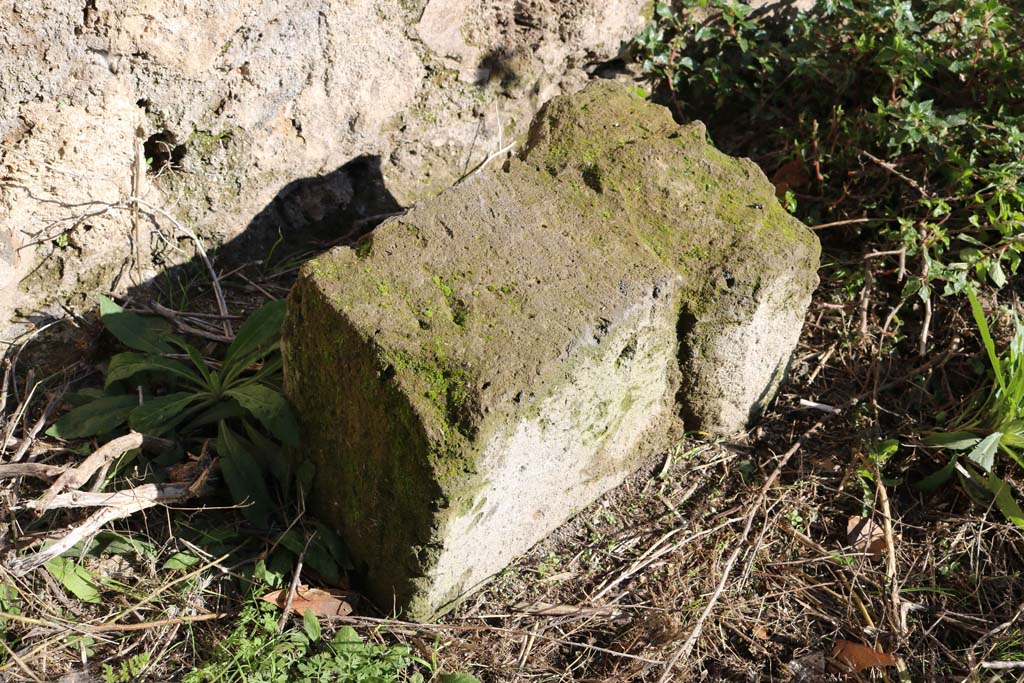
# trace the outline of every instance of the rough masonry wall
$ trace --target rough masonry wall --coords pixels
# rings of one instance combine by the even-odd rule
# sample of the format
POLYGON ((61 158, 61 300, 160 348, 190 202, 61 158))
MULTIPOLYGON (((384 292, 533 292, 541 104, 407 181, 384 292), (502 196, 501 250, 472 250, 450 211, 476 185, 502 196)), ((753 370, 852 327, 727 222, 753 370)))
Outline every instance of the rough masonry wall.
POLYGON ((580 89, 595 66, 614 57, 642 26, 645 0, 224 0, 16 0, 0 5, 0 323, 58 302, 83 307, 95 291, 121 291, 192 255, 192 244, 157 208, 164 209, 213 247, 248 232, 250 246, 260 247, 312 225, 336 232, 346 223, 436 194, 523 130, 537 109, 554 95, 580 89), (141 218, 133 224, 130 210, 137 145, 151 161, 142 174, 137 195, 145 201, 141 218))

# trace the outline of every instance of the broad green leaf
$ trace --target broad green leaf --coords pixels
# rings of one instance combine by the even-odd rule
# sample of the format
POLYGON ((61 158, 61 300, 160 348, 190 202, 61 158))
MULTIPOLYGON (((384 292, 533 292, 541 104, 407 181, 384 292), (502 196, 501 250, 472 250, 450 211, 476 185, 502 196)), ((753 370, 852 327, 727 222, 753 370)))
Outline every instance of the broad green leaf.
POLYGON ((275 480, 281 484, 283 488, 287 488, 291 474, 290 462, 283 452, 283 447, 279 444, 266 437, 245 420, 243 424, 247 437, 252 444, 254 453, 258 456, 264 468, 272 474, 275 480))
POLYGON ((967 458, 983 469, 986 473, 991 472, 994 462, 994 456, 997 451, 1002 434, 1001 432, 995 432, 981 441, 968 455, 967 458))
POLYGON ((281 393, 263 385, 253 383, 236 387, 224 393, 233 398, 261 422, 267 430, 283 443, 290 446, 298 446, 299 436, 299 425, 291 406, 281 393))
POLYGON ((100 295, 100 313, 103 324, 117 339, 130 348, 140 351, 157 354, 174 352, 169 340, 172 336, 170 323, 161 318, 150 316, 143 316, 125 311, 118 305, 107 297, 100 295))
MULTIPOLYGON (((21 613, 21 603, 20 594, 17 588, 12 583, 0 582, 0 610, 7 613, 17 615, 21 613)), ((0 631, 6 624, 6 620, 0 616, 0 631)))
POLYGON ((440 683, 481 683, 478 679, 468 674, 463 673, 453 674, 442 674, 440 676, 440 683))
POLYGON ((234 501, 243 505, 242 512, 253 525, 261 529, 269 528, 273 517, 275 507, 263 477, 263 473, 251 454, 245 451, 240 439, 225 423, 221 421, 216 442, 217 453, 220 457, 222 474, 234 501))
POLYGON ((1005 481, 990 472, 985 478, 985 484, 989 491, 993 493, 997 507, 1008 520, 1020 528, 1024 528, 1024 512, 1013 496, 1012 487, 1005 481))
POLYGON ((319 533, 307 546, 307 536, 294 528, 281 536, 279 543, 297 556, 305 552, 305 563, 329 584, 337 584, 341 579, 341 565, 335 558, 327 544, 320 538, 319 533))
POLYGON ((223 399, 215 403, 210 407, 199 414, 184 427, 183 431, 191 431, 199 427, 211 424, 215 424, 223 420, 242 417, 246 415, 246 411, 233 399, 223 399))
POLYGON ((84 602, 97 603, 101 602, 97 579, 83 567, 72 560, 64 557, 56 557, 45 563, 44 568, 71 593, 84 602))
POLYGON ((993 262, 989 272, 989 277, 998 289, 1004 287, 1007 283, 1007 278, 1002 268, 1000 261, 997 259, 993 262))
POLYGON ((307 608, 303 614, 303 628, 307 636, 311 642, 318 642, 321 638, 321 628, 318 619, 312 609, 307 608))
POLYGON ((106 434, 123 425, 128 419, 129 414, 138 406, 138 396, 126 394, 125 395, 105 396, 70 411, 57 420, 47 431, 47 435, 63 439, 70 439, 97 436, 106 434))
POLYGON ((352 570, 353 566, 347 550, 343 542, 336 532, 330 527, 320 522, 316 522, 317 536, 317 541, 321 543, 329 552, 340 568, 352 570))
POLYGON ((283 361, 280 353, 276 351, 263 359, 259 370, 252 375, 245 378, 244 383, 261 383, 274 387, 273 376, 280 372, 283 361))
POLYGON ((898 451, 900 445, 898 440, 894 439, 888 439, 869 444, 867 448, 870 459, 881 466, 898 451))
POLYGON ((982 439, 975 434, 970 432, 950 432, 932 435, 924 439, 925 444, 933 446, 938 446, 954 450, 964 450, 976 446, 982 439))
POLYGON ((205 383, 208 389, 212 389, 212 380, 210 371, 201 353, 193 346, 182 340, 176 338, 170 340, 173 344, 186 352, 194 366, 202 376, 205 383))
POLYGON ((74 392, 66 394, 63 401, 68 405, 75 407, 82 406, 107 395, 102 388, 96 387, 87 387, 74 392))
POLYGON ((149 399, 132 411, 129 420, 129 424, 134 430, 146 435, 158 436, 169 431, 196 411, 208 403, 208 395, 188 392, 178 392, 168 395, 149 399), (198 405, 193 405, 200 401, 205 401, 198 405))
POLYGON ((958 455, 954 454, 950 459, 948 463, 940 469, 924 478, 913 485, 915 489, 928 493, 932 492, 948 482, 956 470, 956 463, 958 459, 958 455))
POLYGON ((279 341, 286 310, 286 302, 282 300, 268 303, 250 315, 240 328, 234 340, 227 350, 224 361, 225 375, 231 375, 236 366, 239 372, 247 365, 273 349, 279 341))
POLYGON ((125 352, 116 355, 111 359, 107 373, 106 382, 107 388, 114 382, 129 378, 141 372, 154 372, 167 374, 191 383, 200 389, 204 388, 203 379, 193 370, 175 360, 164 358, 157 355, 132 352, 125 352))
MULTIPOLYGON (((272 568, 268 567, 266 560, 260 558, 256 563, 253 569, 253 577, 256 581, 264 583, 272 588, 276 588, 283 585, 284 573, 276 571, 272 568)), ((289 569, 291 566, 291 553, 287 553, 289 560, 289 569)), ((279 555, 280 551, 275 551, 274 556, 279 555)))
POLYGON ((196 565, 200 562, 199 558, 188 553, 178 552, 173 555, 163 564, 162 568, 166 570, 186 570, 196 565))
POLYGON ((363 643, 362 639, 352 626, 344 626, 336 632, 332 640, 332 645, 339 650, 350 650, 362 648, 363 643))
MULTIPOLYGON (((100 531, 83 552, 89 556, 98 557, 102 555, 134 555, 148 559, 156 556, 156 549, 152 544, 138 540, 126 535, 111 531, 100 531)), ((83 543, 75 545, 69 554, 77 556, 82 551, 83 543)))
POLYGON ((996 353, 994 342, 988 327, 986 318, 976 295, 970 286, 966 290, 971 306, 972 312, 980 333, 998 383, 1002 390, 1005 392, 1006 388, 1001 367, 1000 361, 996 353))

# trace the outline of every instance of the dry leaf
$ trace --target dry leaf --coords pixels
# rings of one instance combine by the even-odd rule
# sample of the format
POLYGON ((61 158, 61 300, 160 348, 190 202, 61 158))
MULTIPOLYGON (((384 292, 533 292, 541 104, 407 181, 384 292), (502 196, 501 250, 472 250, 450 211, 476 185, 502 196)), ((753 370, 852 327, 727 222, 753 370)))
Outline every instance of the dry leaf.
POLYGON ((755 626, 752 632, 754 637, 760 640, 768 640, 769 636, 767 630, 762 626, 755 626))
POLYGON ((854 673, 874 668, 879 668, 897 665, 898 658, 891 654, 880 652, 861 644, 839 639, 832 650, 829 665, 830 671, 838 673, 854 673))
POLYGON ((798 188, 808 183, 811 177, 807 168, 802 159, 795 158, 779 167, 773 175, 772 182, 776 190, 776 195, 780 197, 784 195, 787 190, 798 188))
POLYGON ((789 671, 793 683, 827 683, 831 676, 827 677, 825 673, 826 666, 825 655, 821 652, 812 652, 790 662, 786 667, 789 671))
POLYGON ((863 518, 857 515, 849 517, 847 529, 847 544, 859 552, 865 553, 872 559, 877 560, 883 557, 886 549, 885 534, 882 527, 869 518, 863 518))
MULTIPOLYGON (((289 610, 293 613, 301 615, 310 610, 317 616, 331 617, 336 616, 346 616, 352 613, 351 593, 338 590, 324 590, 303 585, 298 585, 289 610)), ((263 601, 273 604, 284 610, 288 597, 289 590, 275 590, 261 597, 263 601)))

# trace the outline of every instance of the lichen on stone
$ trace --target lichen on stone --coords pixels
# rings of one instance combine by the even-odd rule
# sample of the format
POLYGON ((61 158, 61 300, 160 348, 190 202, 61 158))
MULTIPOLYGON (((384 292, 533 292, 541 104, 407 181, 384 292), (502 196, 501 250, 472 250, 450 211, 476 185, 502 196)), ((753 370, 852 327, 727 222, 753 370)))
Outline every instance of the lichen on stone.
POLYGON ((502 168, 490 168, 376 228, 371 247, 337 248, 304 266, 291 301, 286 337, 288 390, 302 413, 313 413, 306 434, 319 471, 329 470, 316 506, 344 530, 366 523, 360 500, 399 541, 360 528, 354 531, 370 592, 386 603, 398 584, 411 615, 424 618, 490 574, 583 504, 616 483, 682 427, 730 433, 761 411, 776 388, 816 280, 817 238, 779 207, 766 178, 748 161, 732 159, 711 148, 700 123, 679 127, 668 112, 614 83, 596 82, 578 95, 552 100, 534 120, 523 152, 502 168), (344 504, 329 488, 343 481, 344 504), (378 562, 401 566, 377 576, 378 562), (410 547, 432 549, 409 560, 410 547), (403 483, 410 476, 423 479, 422 487, 403 483), (411 515, 419 526, 402 528, 411 515))

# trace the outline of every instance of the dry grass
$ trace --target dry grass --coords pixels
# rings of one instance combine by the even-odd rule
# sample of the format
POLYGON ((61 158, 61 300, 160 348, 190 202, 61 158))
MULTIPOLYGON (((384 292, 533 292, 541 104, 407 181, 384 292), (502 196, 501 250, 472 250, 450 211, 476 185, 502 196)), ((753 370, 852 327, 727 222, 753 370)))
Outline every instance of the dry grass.
MULTIPOLYGON (((788 382, 771 413, 750 433, 733 442, 686 441, 579 515, 438 624, 407 624, 369 614, 345 620, 373 637, 408 642, 426 659, 437 658, 446 671, 468 670, 484 681, 825 681, 842 677, 823 673, 835 643, 845 639, 899 655, 912 681, 1024 681, 1024 668, 1006 668, 1024 660, 1024 536, 995 512, 977 507, 955 484, 927 497, 908 485, 935 468, 938 461, 917 442, 917 432, 941 411, 951 412, 976 380, 970 362, 975 350, 971 330, 951 311, 937 310, 929 357, 915 357, 917 337, 905 344, 886 297, 866 303, 867 335, 861 335, 861 302, 847 300, 841 280, 827 278, 812 307, 788 382), (891 548, 876 557, 848 545, 848 519, 867 513, 882 527, 889 518, 891 548), (862 477, 868 446, 882 438, 900 438, 901 449, 874 481, 862 477), (846 408, 834 416, 800 405, 800 399, 846 408)), ((41 494, 47 484, 25 477, 0 481, 4 503, 0 534, 0 582, 13 584, 22 596, 18 612, 0 615, 0 679, 47 680, 150 653, 140 680, 174 680, 207 657, 213 644, 231 632, 248 571, 278 539, 250 534, 232 510, 211 510, 220 500, 203 498, 204 509, 156 509, 113 523, 111 530, 148 546, 146 552, 85 555, 82 566, 109 583, 97 604, 76 599, 43 569, 15 578, 2 568, 82 517, 58 510, 37 519, 19 504, 41 494), (171 571, 163 566, 178 551, 200 558, 195 566, 171 571)), ((35 389, 46 363, 30 377, 25 363, 38 339, 28 344, 12 373, 6 413, 13 437, 2 463, 30 436, 25 461, 59 466, 75 457, 34 427, 53 418, 56 398, 70 385, 97 381, 96 364, 109 352, 97 328, 78 322, 87 347, 35 389)), ((232 314, 250 309, 261 297, 283 295, 289 283, 290 269, 268 274, 251 265, 221 278, 232 314)), ((898 680, 901 674, 893 668, 866 670, 844 680, 898 680)), ((191 310, 212 310, 209 293, 191 297, 191 310)), ((211 326, 197 315, 181 320, 202 330, 211 326)), ((139 480, 147 473, 127 470, 124 477, 139 480)))

